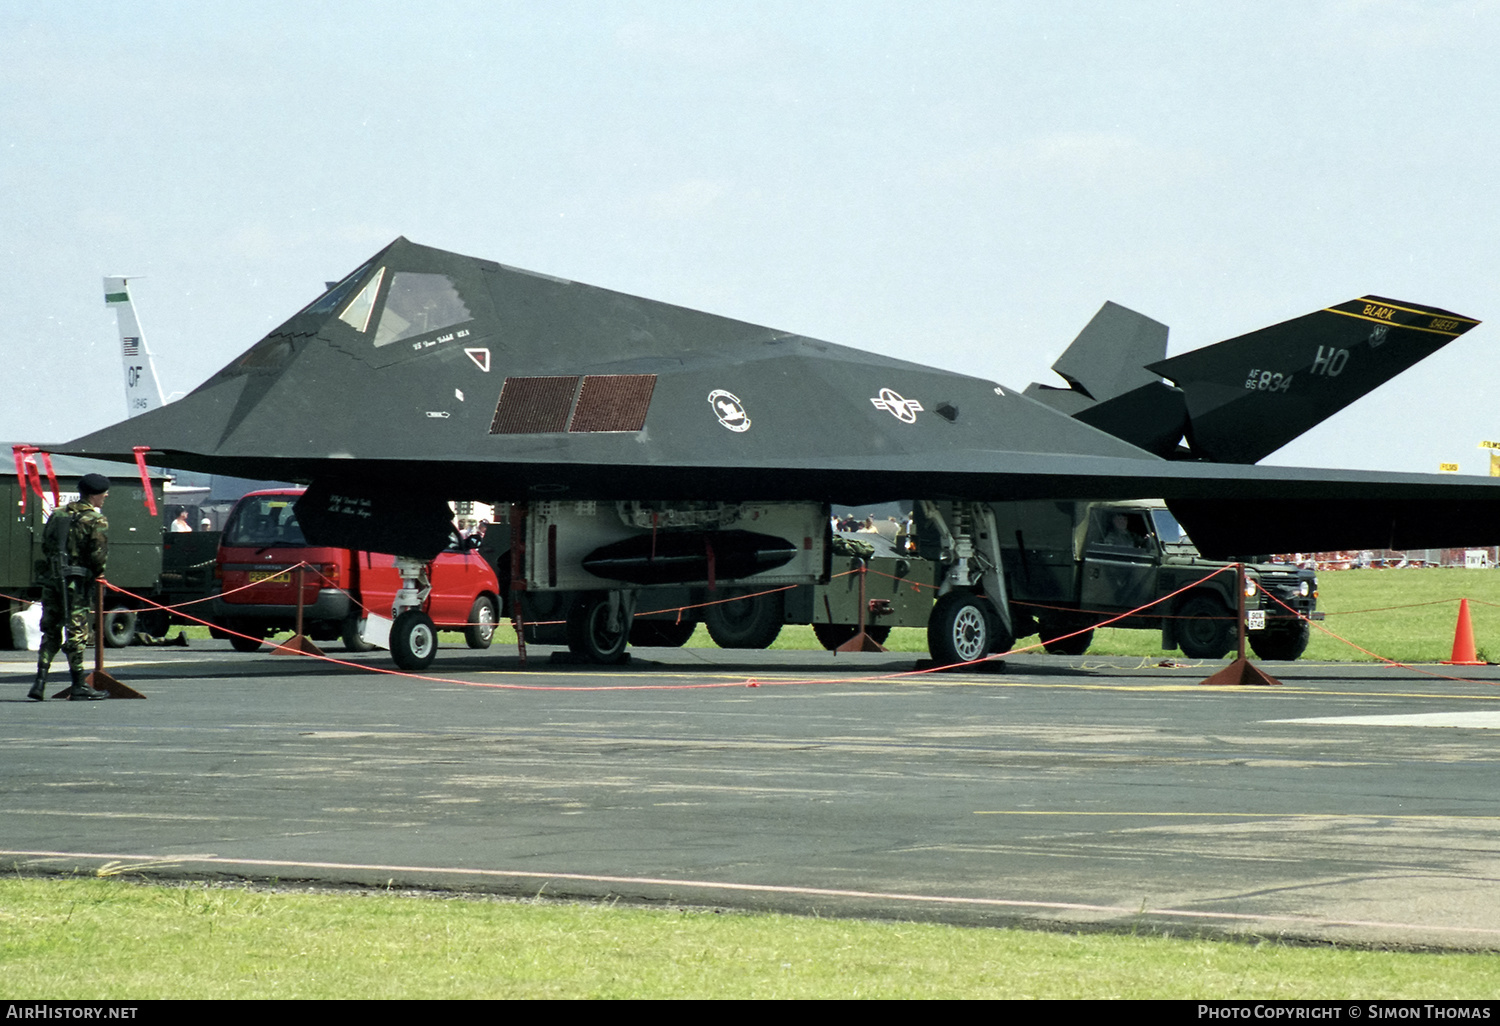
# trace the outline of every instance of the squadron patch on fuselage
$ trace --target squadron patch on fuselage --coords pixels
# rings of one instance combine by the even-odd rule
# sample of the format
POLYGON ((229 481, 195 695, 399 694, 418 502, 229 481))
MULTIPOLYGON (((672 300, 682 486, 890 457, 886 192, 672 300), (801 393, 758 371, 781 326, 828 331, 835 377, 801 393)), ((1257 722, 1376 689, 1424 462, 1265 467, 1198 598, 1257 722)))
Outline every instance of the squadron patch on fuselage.
POLYGON ((752 423, 743 405, 738 397, 727 391, 715 388, 708 396, 708 400, 720 424, 733 432, 743 432, 749 429, 752 423))

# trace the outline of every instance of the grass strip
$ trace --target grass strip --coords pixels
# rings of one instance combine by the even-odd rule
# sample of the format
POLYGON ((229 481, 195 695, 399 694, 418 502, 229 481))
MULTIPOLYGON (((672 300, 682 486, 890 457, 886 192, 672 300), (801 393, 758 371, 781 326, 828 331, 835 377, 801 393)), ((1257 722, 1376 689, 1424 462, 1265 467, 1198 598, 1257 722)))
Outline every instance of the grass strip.
POLYGON ((1491 998, 1500 993, 1500 959, 1484 954, 1391 952, 1134 935, 1076 934, 675 909, 370 893, 291 892, 230 887, 142 885, 118 879, 12 879, 0 882, 0 996, 7 999, 298 998, 1280 998, 1491 998))

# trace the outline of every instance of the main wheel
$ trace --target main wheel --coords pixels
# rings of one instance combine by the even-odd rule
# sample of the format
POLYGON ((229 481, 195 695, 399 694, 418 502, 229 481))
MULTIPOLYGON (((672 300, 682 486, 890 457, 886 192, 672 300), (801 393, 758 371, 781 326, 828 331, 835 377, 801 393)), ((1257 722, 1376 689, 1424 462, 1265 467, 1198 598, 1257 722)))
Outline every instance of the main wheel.
POLYGON ((476 599, 468 615, 468 624, 464 631, 466 643, 470 649, 487 649, 491 643, 497 620, 494 602, 488 597, 482 596, 476 599))
POLYGON ((928 643, 931 656, 935 663, 945 666, 976 661, 985 657, 995 646, 996 632, 983 601, 968 592, 953 591, 939 598, 930 616, 928 627, 928 643))
POLYGON ((707 606, 702 614, 710 636, 719 647, 729 649, 765 649, 778 637, 783 621, 783 592, 774 592, 755 595, 707 606))
POLYGON ((103 636, 106 647, 113 648, 128 647, 134 640, 137 616, 136 611, 126 608, 112 608, 104 614, 103 636))
POLYGON ((1216 596, 1198 595, 1189 598, 1179 609, 1176 633, 1180 649, 1190 658, 1215 659, 1221 658, 1230 650, 1235 632, 1235 614, 1216 596))
POLYGON ((1310 623, 1300 619, 1286 627, 1268 627, 1263 630, 1248 633, 1250 646, 1259 658, 1269 660, 1295 660, 1305 652, 1310 640, 1310 623))
POLYGON ((681 647, 691 638, 697 627, 696 621, 686 621, 680 622, 661 620, 636 620, 631 629, 629 639, 631 645, 639 647, 681 647))
POLYGON ((1039 620, 1038 631, 1045 651, 1051 654, 1070 655, 1084 655, 1092 643, 1093 633, 1092 628, 1073 634, 1084 627, 1084 623, 1069 617, 1044 617, 1039 620))
POLYGON ((345 650, 353 653, 366 652, 373 650, 377 647, 363 640, 361 633, 363 620, 356 611, 344 620, 341 630, 341 639, 345 650))
POLYGON ((397 667, 407 671, 418 671, 426 669, 434 661, 437 649, 437 634, 432 620, 426 613, 419 610, 407 610, 395 618, 390 635, 390 649, 397 667))
POLYGON ((259 650, 262 645, 262 640, 257 638, 243 636, 237 633, 229 636, 230 643, 235 651, 248 653, 259 650))
POLYGON ((625 624, 610 625, 610 601, 605 593, 588 593, 579 597, 569 614, 567 624, 569 649, 575 654, 600 664, 614 664, 623 660, 630 633, 625 624))

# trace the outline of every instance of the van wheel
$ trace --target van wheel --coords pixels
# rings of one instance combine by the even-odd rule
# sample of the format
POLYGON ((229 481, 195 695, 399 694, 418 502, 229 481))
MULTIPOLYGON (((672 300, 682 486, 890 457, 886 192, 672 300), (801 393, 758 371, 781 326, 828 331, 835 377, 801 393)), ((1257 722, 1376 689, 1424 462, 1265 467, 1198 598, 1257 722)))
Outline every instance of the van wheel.
POLYGON ((239 634, 230 634, 229 639, 232 647, 235 651, 248 653, 258 651, 262 645, 262 639, 243 636, 239 634))
POLYGON ((378 647, 363 640, 361 633, 364 620, 355 612, 344 620, 341 630, 341 640, 346 651, 353 653, 369 652, 378 647))
POLYGON ((487 649, 491 644, 497 621, 495 606, 491 599, 482 596, 476 599, 468 615, 468 623, 464 631, 466 643, 470 649, 487 649))
POLYGON ((719 647, 727 649, 765 649, 777 638, 783 622, 783 592, 773 592, 755 595, 707 606, 703 612, 703 619, 711 638, 719 647))
POLYGON ((136 630, 137 611, 126 608, 115 608, 107 611, 104 617, 103 636, 106 647, 113 648, 127 647, 133 642, 136 630))
POLYGON ((419 610, 407 610, 399 615, 393 623, 390 638, 390 648, 394 661, 400 669, 408 671, 425 670, 435 659, 437 648, 437 634, 432 620, 427 614, 419 610))
POLYGON ((1230 650, 1235 629, 1235 614, 1217 597, 1205 595, 1191 597, 1179 608, 1176 632, 1179 647, 1189 658, 1220 659, 1230 650))
POLYGON ((571 652, 592 662, 609 665, 623 661, 630 631, 619 624, 612 628, 609 623, 610 605, 608 596, 603 593, 588 593, 579 597, 569 614, 567 623, 568 643, 571 652))

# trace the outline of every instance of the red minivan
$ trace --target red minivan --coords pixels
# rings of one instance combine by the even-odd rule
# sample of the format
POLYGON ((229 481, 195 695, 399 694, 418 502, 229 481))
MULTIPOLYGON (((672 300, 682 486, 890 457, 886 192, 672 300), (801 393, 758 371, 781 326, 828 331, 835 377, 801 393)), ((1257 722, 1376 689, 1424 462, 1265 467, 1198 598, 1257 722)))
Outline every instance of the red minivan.
MULTIPOLYGON (((297 571, 283 572, 304 562, 301 572, 304 633, 319 642, 341 638, 349 651, 366 651, 373 647, 361 640, 361 623, 369 613, 389 618, 400 581, 393 555, 308 545, 297 522, 293 506, 304 489, 256 491, 242 497, 227 518, 218 549, 216 573, 221 587, 212 604, 213 618, 238 651, 256 651, 268 634, 294 629, 297 615, 297 571)), ((434 558, 427 571, 432 590, 422 608, 436 630, 462 632, 470 648, 488 648, 500 609, 498 581, 493 567, 473 548, 455 535, 453 547, 434 558)), ((436 639, 406 639, 405 647, 418 649, 397 660, 417 668, 431 662, 436 639)))

